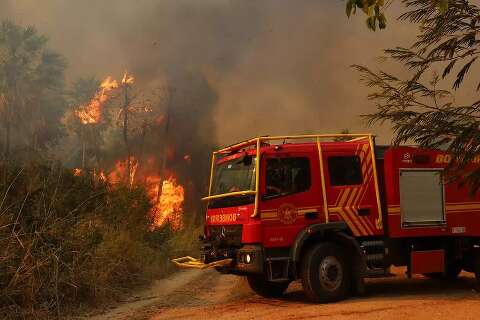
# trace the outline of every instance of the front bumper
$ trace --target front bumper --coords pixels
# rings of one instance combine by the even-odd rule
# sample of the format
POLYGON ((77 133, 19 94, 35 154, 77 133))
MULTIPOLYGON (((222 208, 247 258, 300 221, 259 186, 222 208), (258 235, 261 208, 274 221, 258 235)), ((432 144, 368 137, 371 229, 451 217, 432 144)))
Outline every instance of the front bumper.
POLYGON ((177 266, 181 268, 188 268, 203 269, 215 267, 222 267, 230 265, 232 263, 232 259, 225 259, 216 261, 209 263, 205 263, 198 259, 188 256, 184 256, 186 257, 175 258, 177 259, 172 259, 172 262, 177 266))
POLYGON ((239 224, 235 225, 217 225, 209 226, 205 236, 201 236, 202 242, 200 259, 195 259, 191 257, 183 257, 172 260, 178 267, 203 269, 211 267, 214 267, 223 273, 244 274, 260 274, 264 272, 264 258, 263 247, 259 244, 242 244, 243 225, 239 224))
POLYGON ((263 250, 260 245, 245 245, 239 248, 233 248, 215 249, 211 246, 206 246, 202 252, 202 259, 196 259, 189 256, 173 259, 172 261, 177 267, 184 268, 206 269, 214 267, 215 268, 223 273, 240 274, 262 274, 264 271, 264 263, 263 250), (209 256, 208 260, 204 259, 209 256))
POLYGON ((204 247, 204 251, 202 253, 202 257, 217 257, 214 259, 207 260, 201 259, 206 263, 211 263, 225 259, 231 259, 231 263, 216 268, 223 273, 242 274, 260 274, 264 272, 264 258, 262 246, 258 245, 244 245, 236 248, 226 247, 228 248, 217 248, 213 246, 208 246, 204 247))

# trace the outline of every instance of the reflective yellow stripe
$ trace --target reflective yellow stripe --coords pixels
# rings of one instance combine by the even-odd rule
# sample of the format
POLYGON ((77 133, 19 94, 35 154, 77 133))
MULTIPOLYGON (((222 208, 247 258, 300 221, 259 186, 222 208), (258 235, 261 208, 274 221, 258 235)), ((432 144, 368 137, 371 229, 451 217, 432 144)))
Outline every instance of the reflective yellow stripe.
POLYGON ((202 198, 203 201, 227 197, 229 196, 242 195, 255 194, 258 192, 254 191, 248 190, 246 191, 242 191, 226 193, 224 194, 214 195, 202 198))

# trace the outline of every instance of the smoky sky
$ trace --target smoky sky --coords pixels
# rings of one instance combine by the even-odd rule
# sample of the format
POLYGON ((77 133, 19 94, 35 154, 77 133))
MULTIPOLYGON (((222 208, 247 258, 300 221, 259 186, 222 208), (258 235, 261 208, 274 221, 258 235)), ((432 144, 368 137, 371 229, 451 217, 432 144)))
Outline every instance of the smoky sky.
MULTIPOLYGON (((213 109, 206 112, 216 126, 194 125, 200 130, 215 130, 214 136, 219 144, 227 144, 256 135, 323 132, 338 132, 345 128, 355 132, 373 131, 383 137, 379 141, 388 141, 390 135, 387 127, 368 128, 358 115, 373 111, 374 107, 366 98, 368 91, 359 81, 358 76, 349 66, 354 63, 376 65, 382 49, 395 45, 408 45, 413 39, 415 29, 411 26, 395 22, 399 13, 393 6, 387 13, 389 20, 388 29, 378 32, 367 31, 362 13, 346 19, 343 0, 267 0, 263 1, 229 0, 173 0, 169 1, 145 0, 74 1, 60 0, 0 0, 0 19, 8 18, 21 25, 33 25, 50 39, 50 45, 68 59, 67 78, 72 80, 79 76, 95 75, 101 77, 112 74, 119 77, 124 70, 130 70, 144 87, 153 87, 190 74, 209 83, 204 85, 215 96, 213 109)), ((180 85, 176 95, 189 95, 188 85, 180 85)), ((201 116, 202 108, 193 106, 188 112, 201 116)))

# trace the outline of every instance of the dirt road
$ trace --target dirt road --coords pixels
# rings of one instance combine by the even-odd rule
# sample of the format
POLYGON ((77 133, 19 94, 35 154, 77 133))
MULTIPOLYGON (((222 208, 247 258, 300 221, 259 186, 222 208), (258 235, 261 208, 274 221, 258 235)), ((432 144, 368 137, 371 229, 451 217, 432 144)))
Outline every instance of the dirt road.
POLYGON ((282 299, 265 299, 253 294, 241 278, 228 275, 221 275, 213 271, 182 271, 168 279, 157 282, 148 290, 133 297, 129 301, 117 308, 94 318, 98 320, 121 319, 147 319, 151 320, 172 319, 271 319, 275 320, 288 319, 332 318, 339 319, 436 319, 478 319, 480 311, 480 294, 475 289, 475 279, 469 274, 463 272, 457 282, 449 284, 423 278, 405 279, 404 269, 396 269, 397 277, 385 279, 372 279, 367 281, 367 294, 362 297, 356 297, 337 303, 325 305, 310 304, 306 301, 299 283, 293 283, 282 299))

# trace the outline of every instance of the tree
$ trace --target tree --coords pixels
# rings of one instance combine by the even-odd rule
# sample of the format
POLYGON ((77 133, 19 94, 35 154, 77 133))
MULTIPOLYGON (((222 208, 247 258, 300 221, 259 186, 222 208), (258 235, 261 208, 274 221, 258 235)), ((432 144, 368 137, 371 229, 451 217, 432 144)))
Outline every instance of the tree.
POLYGON ((399 62, 410 71, 410 77, 404 78, 382 71, 375 72, 364 66, 355 66, 366 85, 376 90, 367 96, 377 105, 377 112, 366 116, 370 123, 390 121, 393 125, 394 133, 393 143, 398 144, 412 141, 426 148, 443 148, 452 155, 452 160, 448 168, 453 179, 469 184, 473 191, 480 189, 480 167, 469 165, 480 153, 480 101, 477 97, 480 83, 462 89, 468 90, 473 100, 466 103, 458 103, 454 94, 457 89, 464 85, 464 81, 474 67, 480 52, 480 8, 466 0, 449 0, 447 11, 442 11, 438 6, 432 6, 431 0, 409 0, 404 2, 409 10, 399 18, 408 22, 420 24, 420 30, 416 40, 410 48, 397 47, 385 50, 386 55, 395 61, 399 62), (441 74, 435 73, 439 69, 441 74))
POLYGON ((32 27, 20 27, 8 21, 3 21, 0 26, 0 94, 2 102, 0 106, 0 125, 4 130, 3 153, 4 158, 8 158, 11 152, 13 131, 17 142, 29 146, 35 150, 41 146, 44 146, 58 134, 47 120, 53 118, 60 119, 64 103, 63 98, 64 72, 66 65, 63 57, 47 48, 47 39, 41 35, 32 27))
POLYGON ((64 57, 48 49, 44 49, 41 55, 40 60, 37 64, 31 79, 32 85, 28 102, 26 106, 29 112, 22 117, 23 121, 20 122, 22 131, 29 133, 30 148, 34 151, 45 148, 50 145, 60 137, 64 133, 59 122, 65 111, 67 103, 64 94, 64 87, 65 83, 64 76, 66 65, 64 57), (52 126, 52 122, 58 124, 52 126))
MULTIPOLYGON (((368 28, 375 32, 377 25, 379 29, 384 29, 386 26, 386 18, 384 12, 381 12, 387 7, 384 0, 346 0, 346 13, 348 17, 356 13, 357 8, 363 11, 367 16, 366 23, 368 28)), ((391 2, 392 1, 386 1, 391 2)))
POLYGON ((127 175, 130 186, 133 184, 132 161, 132 152, 129 137, 129 117, 131 106, 132 98, 129 94, 129 90, 134 81, 134 77, 125 72, 122 80, 121 85, 123 96, 123 104, 121 108, 121 113, 123 118, 122 131, 122 135, 127 155, 127 175))
MULTIPOLYGON (((387 20, 384 11, 396 0, 346 0, 346 13, 348 17, 357 12, 357 8, 364 12, 365 15, 367 15, 366 24, 369 29, 376 32, 377 25, 379 29, 385 29, 387 20)), ((427 3, 430 7, 438 9, 441 13, 445 13, 448 8, 449 0, 430 0, 426 1, 406 0, 401 1, 408 6, 416 2, 420 2, 427 3)))

